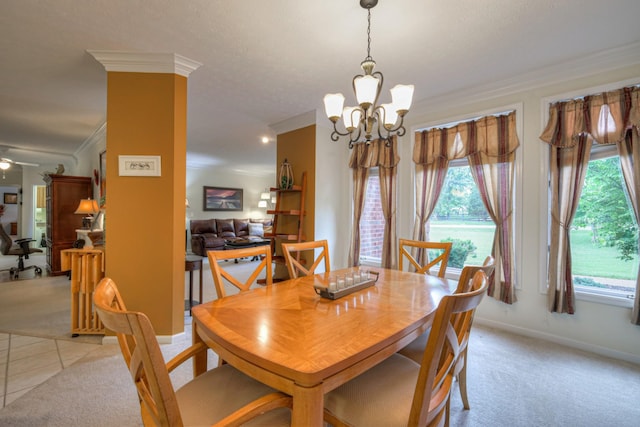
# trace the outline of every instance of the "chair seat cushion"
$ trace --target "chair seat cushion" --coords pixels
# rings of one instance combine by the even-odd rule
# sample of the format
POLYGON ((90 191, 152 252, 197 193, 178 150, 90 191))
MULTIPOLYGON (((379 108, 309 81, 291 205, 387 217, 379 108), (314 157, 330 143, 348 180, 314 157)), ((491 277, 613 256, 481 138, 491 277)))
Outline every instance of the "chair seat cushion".
POLYGON ((420 367, 420 365, 405 357, 396 353, 381 363, 341 386, 325 395, 325 408, 341 420, 355 426, 407 426, 420 367))
MULTIPOLYGON (((230 365, 222 365, 199 376, 176 391, 176 396, 183 420, 184 426, 199 426, 210 425, 220 420, 250 402, 260 397, 275 391, 271 388, 245 375, 230 365), (225 393, 220 393, 223 389, 225 393)), ((290 410, 286 408, 278 408, 252 420, 244 425, 253 426, 290 426, 290 410)))
MULTIPOLYGON (((18 246, 15 246, 10 249, 6 255, 23 255, 26 253, 25 252, 22 248, 18 246)), ((44 252, 41 249, 37 248, 29 248, 28 252, 29 254, 36 253, 40 253, 44 252)))
POLYGON ((423 358, 430 332, 430 329, 429 329, 405 347, 398 351, 398 353, 420 364, 423 358))

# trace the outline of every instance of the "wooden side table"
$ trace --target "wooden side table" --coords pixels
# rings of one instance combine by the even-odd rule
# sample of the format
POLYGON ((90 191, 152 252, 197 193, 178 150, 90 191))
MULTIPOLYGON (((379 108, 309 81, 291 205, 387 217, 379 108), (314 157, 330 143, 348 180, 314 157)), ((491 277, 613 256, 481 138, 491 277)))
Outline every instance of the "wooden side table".
POLYGON ((193 273, 195 270, 199 270, 199 297, 198 304, 201 304, 203 300, 203 273, 202 262, 203 258, 199 256, 191 255, 187 255, 185 259, 185 271, 189 271, 189 297, 187 301, 185 301, 185 311, 188 309, 191 315, 191 309, 194 305, 193 294, 193 273))

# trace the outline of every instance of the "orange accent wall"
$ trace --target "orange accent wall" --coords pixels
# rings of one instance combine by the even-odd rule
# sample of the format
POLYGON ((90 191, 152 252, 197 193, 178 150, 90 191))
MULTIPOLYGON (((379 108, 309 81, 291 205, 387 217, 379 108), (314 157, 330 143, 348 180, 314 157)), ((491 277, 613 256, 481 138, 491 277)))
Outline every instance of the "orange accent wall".
MULTIPOLYGON (((307 171, 307 190, 305 198, 305 208, 306 214, 304 218, 303 231, 307 241, 315 240, 315 190, 316 184, 315 180, 316 174, 315 168, 316 162, 316 125, 309 126, 284 133, 277 136, 277 164, 276 177, 278 177, 281 163, 286 158, 291 165, 294 178, 294 184, 300 184, 301 180, 302 172, 307 171)), ((284 271, 277 271, 275 274, 276 277, 288 276, 284 267, 284 271)), ((277 265, 278 268, 282 267, 277 265)))
POLYGON ((145 312, 152 321, 157 335, 173 335, 184 330, 184 228, 185 206, 187 77, 171 74, 147 73, 109 72, 107 79, 107 211, 105 217, 106 257, 106 274, 115 280, 129 309, 145 312), (118 155, 148 155, 161 156, 161 176, 119 176, 118 155))

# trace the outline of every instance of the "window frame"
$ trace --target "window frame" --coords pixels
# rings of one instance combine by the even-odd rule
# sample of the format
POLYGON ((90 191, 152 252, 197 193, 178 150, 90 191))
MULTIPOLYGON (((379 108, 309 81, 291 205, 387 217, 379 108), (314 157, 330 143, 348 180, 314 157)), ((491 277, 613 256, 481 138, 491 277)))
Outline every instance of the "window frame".
MULTIPOLYGON (((541 278, 539 288, 539 292, 546 295, 548 291, 548 273, 550 241, 550 223, 549 219, 550 213, 550 170, 549 166, 550 156, 550 146, 539 139, 542 152, 541 163, 540 204, 540 254, 541 278)), ((615 90, 621 87, 640 84, 639 79, 633 79, 587 88, 543 98, 541 100, 541 130, 545 129, 549 119, 549 105, 564 100, 581 98, 593 94, 615 90)), ((575 298, 578 300, 633 309, 634 300, 602 293, 592 290, 588 292, 574 287, 575 298)), ((598 146, 594 143, 590 155, 590 160, 594 160, 609 157, 612 149, 618 155, 614 144, 607 146, 598 146)))
MULTIPOLYGON (((437 127, 451 127, 461 123, 492 115, 499 115, 514 111, 516 115, 516 131, 520 144, 515 153, 514 168, 513 208, 514 212, 514 252, 515 272, 514 285, 516 290, 522 290, 522 269, 521 262, 523 251, 523 187, 522 171, 523 167, 523 156, 524 104, 521 102, 488 109, 446 118, 416 125, 411 127, 411 136, 421 131, 437 127)), ((412 198, 412 212, 416 212, 416 195, 415 168, 411 172, 412 198)), ((446 279, 458 280, 462 269, 448 267, 445 274, 446 279)), ((467 160, 460 159, 450 162, 450 166, 469 165, 467 160)), ((411 218, 411 230, 414 226, 414 218, 411 218)), ((410 148, 413 149, 413 143, 410 148)))

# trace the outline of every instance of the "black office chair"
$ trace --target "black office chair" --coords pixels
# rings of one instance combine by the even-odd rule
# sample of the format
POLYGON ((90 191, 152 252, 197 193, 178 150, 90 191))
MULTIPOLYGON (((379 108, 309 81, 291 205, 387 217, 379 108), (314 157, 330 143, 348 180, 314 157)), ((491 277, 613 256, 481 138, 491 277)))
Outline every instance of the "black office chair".
POLYGON ((36 275, 42 275, 42 269, 38 266, 33 265, 25 267, 24 264, 24 259, 29 259, 29 255, 33 253, 42 253, 41 249, 31 247, 30 243, 36 240, 29 238, 23 238, 15 240, 15 245, 11 238, 6 232, 4 224, 0 224, 0 252, 4 255, 13 255, 18 256, 18 266, 7 269, 1 270, 0 271, 9 271, 12 279, 19 279, 19 272, 30 269, 34 269, 36 275))

